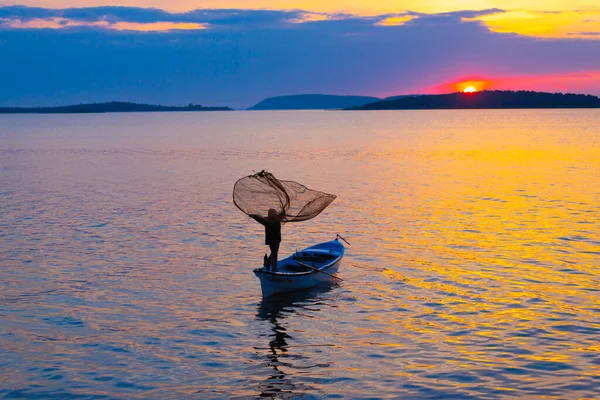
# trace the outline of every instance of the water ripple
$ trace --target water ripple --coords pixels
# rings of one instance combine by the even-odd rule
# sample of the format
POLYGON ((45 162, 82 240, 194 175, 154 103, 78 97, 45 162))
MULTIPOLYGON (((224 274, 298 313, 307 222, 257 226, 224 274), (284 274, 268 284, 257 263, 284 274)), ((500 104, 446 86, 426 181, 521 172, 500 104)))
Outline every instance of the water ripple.
POLYGON ((203 398, 406 399, 597 398, 600 381, 600 270, 598 265, 600 213, 600 151, 598 114, 592 110, 468 111, 464 112, 394 112, 372 113, 307 112, 159 115, 19 116, 8 132, 0 130, 0 372, 0 398, 203 398), (261 228, 230 205, 232 183, 242 175, 264 168, 338 195, 335 203, 310 223, 284 226, 283 254, 331 238, 337 231, 352 242, 340 271, 343 283, 262 300, 258 283, 251 272, 264 255, 261 228))

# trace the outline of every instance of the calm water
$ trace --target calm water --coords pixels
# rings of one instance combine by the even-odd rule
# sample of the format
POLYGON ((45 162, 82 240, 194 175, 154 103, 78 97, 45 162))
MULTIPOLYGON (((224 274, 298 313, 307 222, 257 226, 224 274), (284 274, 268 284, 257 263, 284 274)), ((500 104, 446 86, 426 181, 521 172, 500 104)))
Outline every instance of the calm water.
POLYGON ((600 398, 600 112, 596 110, 332 112, 258 112, 22 116, 0 116, 0 397, 77 398, 359 398, 600 398), (344 280, 339 285, 264 301, 252 269, 263 261, 262 227, 238 211, 230 202, 234 180, 262 169, 337 195, 338 199, 314 221, 285 225, 283 231, 282 255, 341 234, 351 242, 339 274, 344 280))

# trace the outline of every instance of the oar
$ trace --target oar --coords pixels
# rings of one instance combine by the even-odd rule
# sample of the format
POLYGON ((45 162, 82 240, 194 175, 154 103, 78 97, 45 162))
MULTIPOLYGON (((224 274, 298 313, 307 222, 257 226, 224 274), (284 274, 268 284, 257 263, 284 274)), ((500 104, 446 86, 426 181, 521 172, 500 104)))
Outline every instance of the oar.
POLYGON ((336 234, 336 239, 338 239, 338 238, 342 240, 349 245, 351 244, 344 238, 342 236, 338 234, 336 234))
POLYGON ((343 281, 343 279, 338 277, 339 276, 334 275, 309 265, 296 260, 295 261, 296 263, 300 265, 311 269, 322 273, 328 275, 341 281, 343 281))

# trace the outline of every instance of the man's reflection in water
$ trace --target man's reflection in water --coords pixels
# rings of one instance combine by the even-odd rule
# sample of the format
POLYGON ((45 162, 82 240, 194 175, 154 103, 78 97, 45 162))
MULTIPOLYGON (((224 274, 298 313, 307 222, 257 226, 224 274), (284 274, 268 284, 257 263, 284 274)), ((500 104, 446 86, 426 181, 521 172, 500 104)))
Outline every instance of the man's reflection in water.
POLYGON ((301 392, 314 389, 302 383, 294 383, 291 376, 280 370, 279 367, 298 368, 284 360, 302 360, 307 358, 303 355, 290 353, 287 342, 294 339, 282 324, 286 317, 300 314, 301 310, 320 304, 325 304, 323 295, 331 290, 332 284, 326 284, 305 291, 282 294, 278 294, 262 299, 258 306, 257 318, 270 322, 272 332, 269 336, 269 353, 265 355, 268 361, 268 366, 273 369, 272 375, 263 383, 259 385, 260 393, 258 397, 284 399, 289 399, 301 392))

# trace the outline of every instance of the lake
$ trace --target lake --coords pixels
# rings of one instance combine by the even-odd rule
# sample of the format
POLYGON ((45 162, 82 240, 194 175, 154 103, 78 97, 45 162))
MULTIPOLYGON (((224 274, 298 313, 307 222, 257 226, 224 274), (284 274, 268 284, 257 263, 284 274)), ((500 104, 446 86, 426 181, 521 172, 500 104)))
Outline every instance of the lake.
POLYGON ((401 399, 584 398, 600 396, 600 110, 344 111, 220 112, 78 115, 0 115, 0 398, 195 398, 204 399, 303 398, 401 399), (231 198, 235 180, 262 169, 339 197, 314 220, 284 225, 280 256, 342 234, 350 243, 339 272, 344 282, 286 296, 263 299, 252 269, 261 265, 265 252, 263 228, 234 207, 231 198))

